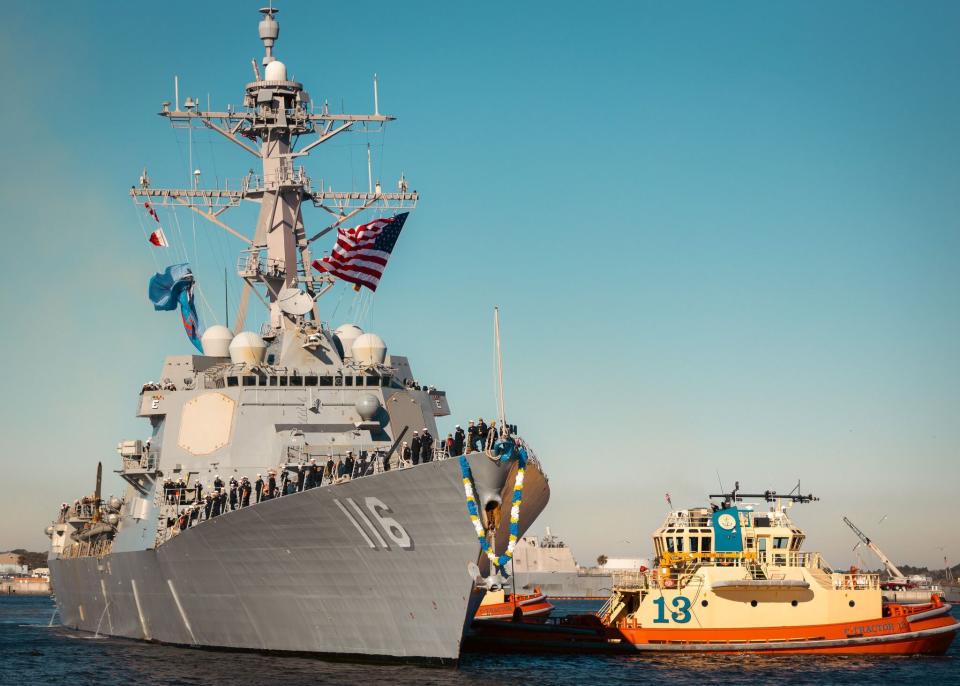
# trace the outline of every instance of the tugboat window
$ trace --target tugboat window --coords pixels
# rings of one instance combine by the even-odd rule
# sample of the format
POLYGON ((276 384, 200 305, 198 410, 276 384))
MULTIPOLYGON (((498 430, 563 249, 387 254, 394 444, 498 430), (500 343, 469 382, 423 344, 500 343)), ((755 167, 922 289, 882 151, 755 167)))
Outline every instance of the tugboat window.
POLYGON ((751 607, 756 607, 758 603, 757 602, 756 600, 751 600, 751 607))
POLYGON ((712 546, 712 538, 704 537, 702 543, 702 552, 711 552, 712 546))
POLYGON ((796 607, 797 607, 798 603, 798 601, 794 599, 794 600, 791 601, 791 606, 796 607))
POLYGON ((690 552, 699 552, 699 538, 695 536, 690 536, 690 552))
POLYGON ((702 600, 701 603, 702 607, 707 607, 709 603, 708 602, 707 600, 702 600))
POLYGON ((666 537, 665 542, 666 542, 667 550, 670 554, 671 553, 675 552, 674 541, 673 537, 666 537))

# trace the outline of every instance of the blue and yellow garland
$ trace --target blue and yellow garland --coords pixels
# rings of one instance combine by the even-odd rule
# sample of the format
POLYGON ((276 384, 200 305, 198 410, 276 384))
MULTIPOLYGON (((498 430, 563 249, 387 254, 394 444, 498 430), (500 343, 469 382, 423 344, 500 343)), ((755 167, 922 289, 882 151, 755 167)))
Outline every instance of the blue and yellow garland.
POLYGON ((506 551, 498 557, 491 548, 482 524, 472 482, 472 475, 469 464, 465 456, 460 456, 460 462, 469 516, 478 536, 482 551, 487 557, 493 567, 494 572, 498 571, 506 575, 505 565, 512 559, 514 551, 519 535, 519 515, 522 497, 525 470, 527 455, 525 449, 521 448, 516 451, 518 459, 518 465, 511 504, 509 534, 509 539, 506 551))

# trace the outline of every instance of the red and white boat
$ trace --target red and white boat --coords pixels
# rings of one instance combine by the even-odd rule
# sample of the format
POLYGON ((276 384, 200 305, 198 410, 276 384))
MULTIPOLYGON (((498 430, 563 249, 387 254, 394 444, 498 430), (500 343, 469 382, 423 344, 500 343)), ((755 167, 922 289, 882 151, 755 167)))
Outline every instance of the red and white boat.
POLYGON ((541 622, 546 620, 554 608, 548 601, 545 595, 541 592, 539 587, 535 587, 533 594, 514 594, 508 593, 503 590, 488 591, 475 615, 475 620, 483 621, 500 620, 516 620, 528 622, 541 622))

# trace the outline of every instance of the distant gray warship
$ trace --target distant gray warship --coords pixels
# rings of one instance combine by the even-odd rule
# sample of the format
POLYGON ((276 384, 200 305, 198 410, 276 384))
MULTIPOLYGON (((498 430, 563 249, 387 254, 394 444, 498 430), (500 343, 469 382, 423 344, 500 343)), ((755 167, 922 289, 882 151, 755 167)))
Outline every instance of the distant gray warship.
MULTIPOLYGON (((361 212, 393 213, 413 209, 419 197, 401 176, 399 192, 314 190, 305 172, 293 162, 340 133, 359 127, 383 127, 390 116, 335 114, 313 106, 302 84, 287 79, 286 68, 272 53, 280 29, 273 8, 263 9, 258 31, 265 48, 262 77, 257 62, 240 110, 202 111, 193 99, 164 104, 160 113, 179 128, 203 124, 262 160, 262 175, 249 174, 237 190, 153 188, 145 172, 129 193, 153 215, 153 207, 187 207, 246 243, 236 270, 245 283, 234 332, 212 325, 201 337, 184 309, 184 324, 204 354, 169 356, 158 383, 144 384, 137 413, 153 427, 149 439, 121 441, 119 474, 128 484, 124 497, 101 499, 99 469, 94 493, 64 507, 47 532, 51 539, 49 563, 61 623, 69 627, 107 635, 189 646, 321 654, 343 657, 453 661, 485 589, 501 583, 516 541, 546 506, 550 489, 534 453, 501 423, 499 432, 462 456, 437 444, 418 464, 406 458, 401 445, 424 427, 437 437, 435 418, 449 414, 445 392, 417 384, 407 358, 388 353, 383 340, 350 324, 332 330, 321 319, 316 300, 346 273, 312 268, 311 244, 324 235, 361 212), (225 223, 222 213, 246 200, 260 204, 252 239, 225 223), (305 230, 302 208, 306 202, 331 214, 334 222, 311 238, 305 230), (266 305, 270 316, 258 332, 242 331, 251 294, 266 305)), ((172 281, 188 286, 193 275, 183 269, 172 281)))

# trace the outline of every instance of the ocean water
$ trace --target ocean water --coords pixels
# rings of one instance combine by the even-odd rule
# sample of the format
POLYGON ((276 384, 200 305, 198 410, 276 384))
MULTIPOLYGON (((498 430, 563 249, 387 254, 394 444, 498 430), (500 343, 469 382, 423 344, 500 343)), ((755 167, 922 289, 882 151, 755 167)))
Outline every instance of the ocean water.
MULTIPOLYGON (((538 657, 518 655, 466 655, 458 668, 345 664, 301 657, 280 657, 168 647, 110 638, 99 638, 49 625, 54 610, 49 598, 4 596, 0 598, 0 682, 1 686, 28 684, 68 684, 72 686, 130 684, 134 686, 227 684, 231 686, 274 684, 285 686, 312 684, 393 684, 417 686, 471 684, 537 686, 542 683, 580 686, 648 683, 675 686, 691 684, 883 684, 890 686, 915 683, 936 686, 960 685, 960 640, 954 642, 948 656, 933 658, 785 656, 576 656, 538 657)), ((560 613, 596 608, 598 604, 572 601, 556 601, 560 613)))

